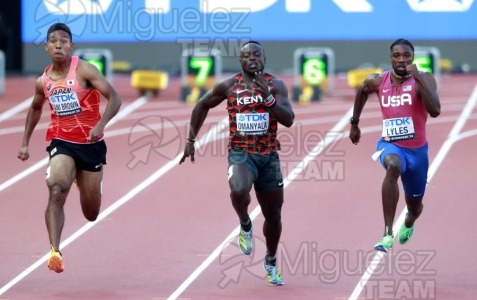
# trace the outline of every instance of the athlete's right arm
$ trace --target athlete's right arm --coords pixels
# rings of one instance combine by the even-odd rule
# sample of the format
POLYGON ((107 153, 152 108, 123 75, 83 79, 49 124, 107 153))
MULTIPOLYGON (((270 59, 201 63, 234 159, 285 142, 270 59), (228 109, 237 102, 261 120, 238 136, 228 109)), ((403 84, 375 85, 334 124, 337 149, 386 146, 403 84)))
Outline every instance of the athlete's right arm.
POLYGON ((42 78, 40 77, 36 80, 35 87, 35 92, 30 108, 29 108, 26 120, 22 144, 20 150, 18 154, 18 158, 23 161, 26 161, 29 157, 29 142, 32 134, 41 117, 43 106, 46 99, 43 91, 42 78))
MULTIPOLYGON (((355 98, 352 118, 355 122, 359 122, 359 119, 363 109, 367 101, 369 94, 378 92, 381 78, 380 74, 371 74, 361 85, 358 89, 356 93, 355 98)), ((358 144, 361 136, 361 132, 357 123, 351 125, 351 127, 349 136, 353 144, 358 144)))
POLYGON ((181 158, 180 163, 184 162, 187 157, 191 156, 191 162, 195 161, 194 155, 195 153, 194 141, 207 116, 209 110, 217 106, 225 100, 228 96, 230 90, 234 84, 234 78, 230 78, 226 80, 221 82, 199 99, 192 112, 191 118, 189 135, 188 135, 183 157, 181 158))

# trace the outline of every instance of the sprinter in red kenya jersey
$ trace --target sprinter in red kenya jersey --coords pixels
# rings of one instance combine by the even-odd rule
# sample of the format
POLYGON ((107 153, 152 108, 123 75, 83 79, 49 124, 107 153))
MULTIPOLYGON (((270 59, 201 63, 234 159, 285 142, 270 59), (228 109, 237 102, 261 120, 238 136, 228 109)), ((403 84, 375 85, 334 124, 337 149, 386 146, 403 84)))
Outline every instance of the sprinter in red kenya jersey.
POLYGON ((276 266, 276 255, 282 229, 281 216, 281 210, 283 202, 283 181, 278 153, 280 146, 276 138, 278 123, 288 127, 292 126, 294 119, 294 114, 288 98, 288 92, 284 82, 269 74, 263 73, 266 61, 264 50, 258 42, 250 41, 241 47, 240 60, 242 71, 221 82, 203 96, 194 108, 191 119, 191 127, 181 163, 188 157, 194 162, 194 143, 197 135, 210 109, 216 107, 226 99, 229 118, 228 169, 228 178, 232 203, 240 221, 240 231, 238 239, 239 247, 244 254, 250 255, 253 247, 252 223, 248 213, 248 207, 251 201, 250 192, 253 185, 264 217, 263 231, 266 239, 267 252, 264 261, 269 283, 273 285, 283 285, 284 281, 276 266))

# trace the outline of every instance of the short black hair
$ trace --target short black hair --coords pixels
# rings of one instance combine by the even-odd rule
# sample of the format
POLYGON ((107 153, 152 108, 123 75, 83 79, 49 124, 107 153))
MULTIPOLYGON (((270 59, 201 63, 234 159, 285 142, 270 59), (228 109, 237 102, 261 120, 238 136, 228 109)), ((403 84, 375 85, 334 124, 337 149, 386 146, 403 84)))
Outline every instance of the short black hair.
POLYGON ((251 40, 246 42, 241 46, 243 47, 249 44, 255 44, 261 46, 262 46, 259 42, 254 40, 251 40))
POLYGON ((390 49, 392 52, 392 48, 396 45, 408 45, 412 50, 414 53, 414 48, 413 44, 409 41, 405 39, 401 39, 403 38, 399 39, 398 39, 391 44, 390 49))
POLYGON ((55 31, 60 30, 65 31, 68 35, 70 39, 71 43, 72 41, 72 36, 70 28, 65 24, 63 23, 55 23, 49 27, 47 34, 47 41, 48 39, 49 34, 55 31))

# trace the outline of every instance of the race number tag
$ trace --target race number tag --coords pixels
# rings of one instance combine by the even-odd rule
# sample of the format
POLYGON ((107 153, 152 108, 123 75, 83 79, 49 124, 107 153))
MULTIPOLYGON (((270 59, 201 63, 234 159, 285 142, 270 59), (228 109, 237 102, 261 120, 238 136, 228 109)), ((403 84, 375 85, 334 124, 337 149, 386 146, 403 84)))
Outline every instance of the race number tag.
POLYGON ((49 96, 49 100, 52 107, 58 117, 68 116, 75 115, 81 113, 81 108, 77 94, 73 91, 72 93, 70 88, 66 89, 59 89, 59 92, 53 91, 53 93, 49 96))
POLYGON ((414 126, 413 121, 411 117, 405 117, 399 118, 387 119, 383 120, 383 127, 382 136, 385 141, 392 141, 413 139, 415 136, 414 126))
POLYGON ((269 122, 269 113, 268 112, 264 113, 237 113, 236 115, 237 127, 237 131, 241 132, 246 135, 259 135, 266 134, 268 130, 269 122))

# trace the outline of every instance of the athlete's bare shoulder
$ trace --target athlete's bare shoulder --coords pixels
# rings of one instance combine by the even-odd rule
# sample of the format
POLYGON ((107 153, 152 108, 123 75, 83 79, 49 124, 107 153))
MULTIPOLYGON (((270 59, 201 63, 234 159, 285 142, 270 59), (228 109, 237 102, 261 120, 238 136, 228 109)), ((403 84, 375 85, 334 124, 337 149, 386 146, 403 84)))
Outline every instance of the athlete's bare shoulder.
POLYGON ((375 73, 373 73, 368 76, 363 83, 362 88, 365 93, 370 93, 377 92, 379 89, 380 84, 381 80, 381 74, 375 73))
POLYGON ((214 93, 217 94, 221 94, 225 96, 229 96, 228 95, 232 90, 235 83, 236 75, 238 74, 234 74, 222 81, 217 84, 214 88, 214 93))

